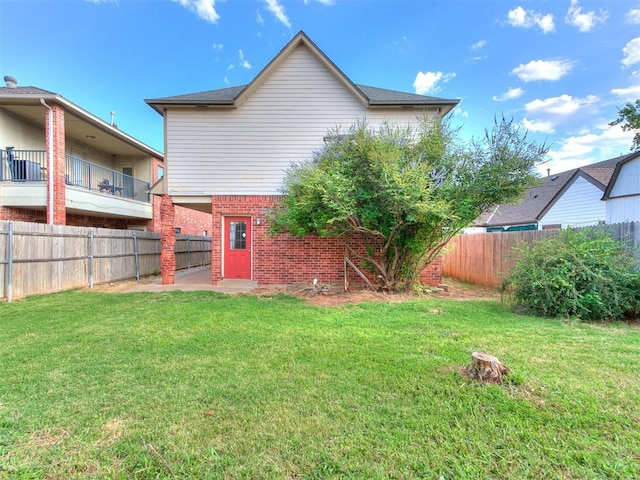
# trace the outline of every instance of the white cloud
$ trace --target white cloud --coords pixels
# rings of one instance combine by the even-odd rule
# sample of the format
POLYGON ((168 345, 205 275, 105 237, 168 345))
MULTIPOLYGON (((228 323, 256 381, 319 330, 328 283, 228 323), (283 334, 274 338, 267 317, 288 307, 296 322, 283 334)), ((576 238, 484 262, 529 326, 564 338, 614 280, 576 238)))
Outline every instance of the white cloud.
POLYGON ((525 10, 523 7, 519 6, 508 12, 507 18, 507 23, 513 26, 523 28, 530 28, 536 26, 541 29, 544 34, 555 31, 555 28, 553 14, 548 14, 544 15, 531 10, 525 10))
POLYGON ((640 98, 640 84, 635 86, 631 86, 626 88, 615 88, 611 90, 611 93, 621 98, 626 101, 631 101, 640 98))
POLYGON ((215 0, 171 0, 180 4, 184 7, 194 12, 202 19, 215 25, 220 17, 215 9, 215 0))
POLYGON ((471 46, 471 50, 475 51, 484 48, 488 43, 489 42, 485 40, 481 40, 475 43, 471 46))
POLYGON ((252 68, 251 64, 247 61, 245 60, 244 55, 242 49, 241 49, 238 51, 240 63, 240 66, 246 69, 250 69, 252 68))
POLYGON ((542 121, 530 120, 525 117, 522 121, 523 126, 530 132, 537 132, 551 134, 555 132, 555 129, 552 122, 548 121, 542 121))
POLYGON ((510 88, 504 93, 500 97, 496 96, 492 97, 494 101, 505 101, 512 100, 518 98, 526 92, 520 87, 516 88, 510 88))
POLYGON ((631 9, 630 11, 626 13, 625 18, 626 22, 632 24, 640 24, 640 9, 631 9))
MULTIPOLYGON (((314 0, 317 1, 319 3, 329 6, 333 5, 335 4, 335 0, 314 0)), ((310 3, 310 0, 304 0, 305 5, 310 3)))
POLYGON ((291 27, 291 24, 287 15, 286 15, 284 7, 276 0, 264 0, 267 8, 282 24, 289 28, 291 27))
POLYGON ((429 93, 436 93, 442 89, 438 84, 447 82, 457 75, 454 73, 443 74, 442 72, 421 72, 420 70, 417 74, 413 84, 416 93, 422 95, 429 93))
POLYGON ((628 42, 624 48, 622 48, 624 56, 622 60, 622 64, 627 67, 639 62, 640 62, 640 37, 636 37, 628 42))
POLYGON ((608 11, 601 9, 598 15, 595 11, 582 12, 582 7, 578 5, 578 0, 572 0, 565 19, 565 22, 574 26, 581 32, 589 32, 599 23, 604 23, 607 19, 609 15, 608 11))
POLYGON ((224 79, 224 83, 228 85, 230 85, 230 80, 229 82, 228 77, 225 76, 224 79))
POLYGON ((223 44, 214 43, 213 42, 212 47, 215 51, 221 51, 223 48, 223 44))
POLYGON ((550 163, 543 166, 544 170, 549 167, 553 173, 567 170, 628 153, 631 145, 634 133, 629 131, 623 131, 619 125, 611 127, 605 124, 596 126, 596 133, 588 132, 581 135, 568 137, 561 140, 557 148, 550 150, 548 154, 551 159, 550 163))
POLYGON ((522 64, 512 70, 512 73, 518 76, 521 80, 525 82, 541 80, 545 80, 554 81, 558 80, 570 72, 572 67, 572 63, 566 60, 544 61, 546 60, 534 60, 526 64, 522 64))
POLYGON ((525 104, 525 111, 532 113, 539 113, 555 115, 568 115, 574 113, 583 106, 594 104, 598 100, 598 96, 590 95, 582 99, 573 97, 566 94, 564 94, 558 97, 551 97, 543 100, 539 99, 534 100, 525 104))
POLYGON ((256 20, 258 24, 263 25, 264 25, 264 20, 259 10, 257 10, 256 13, 256 20))

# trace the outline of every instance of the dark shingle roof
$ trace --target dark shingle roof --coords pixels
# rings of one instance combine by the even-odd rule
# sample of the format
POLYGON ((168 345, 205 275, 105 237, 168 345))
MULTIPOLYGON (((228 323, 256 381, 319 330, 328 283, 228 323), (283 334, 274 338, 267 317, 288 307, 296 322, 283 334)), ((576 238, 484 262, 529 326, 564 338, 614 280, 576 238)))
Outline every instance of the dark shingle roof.
MULTIPOLYGON (((367 98, 370 105, 424 105, 457 104, 458 100, 445 99, 385 89, 362 85, 355 85, 367 98)), ((192 105, 202 104, 213 105, 232 105, 236 99, 248 85, 237 86, 188 94, 145 100, 150 104, 159 104, 192 105)))
POLYGON ((160 98, 146 101, 151 103, 182 104, 224 104, 222 105, 232 104, 235 99, 246 87, 246 85, 240 85, 242 86, 231 87, 194 93, 160 98))
POLYGON ((7 87, 0 87, 0 95, 8 96, 9 95, 57 95, 54 93, 46 90, 31 86, 24 86, 22 87, 18 86, 13 88, 7 87))
POLYGON ((357 84, 356 86, 361 90, 368 99, 370 105, 396 105, 400 104, 407 105, 423 105, 449 103, 458 103, 458 100, 445 99, 386 89, 368 86, 357 84))
POLYGON ((502 226, 537 223, 544 213, 554 203, 558 196, 576 174, 584 174, 590 177, 601 185, 603 191, 609 182, 617 164, 627 156, 622 156, 545 177, 540 185, 528 189, 523 195, 519 202, 495 206, 482 214, 475 222, 475 226, 502 226))

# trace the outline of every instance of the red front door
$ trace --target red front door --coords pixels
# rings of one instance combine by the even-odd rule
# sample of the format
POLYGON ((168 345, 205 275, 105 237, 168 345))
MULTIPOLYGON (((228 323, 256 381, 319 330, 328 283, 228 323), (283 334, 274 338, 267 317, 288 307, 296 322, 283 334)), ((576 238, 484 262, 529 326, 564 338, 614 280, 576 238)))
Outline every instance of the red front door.
POLYGON ((251 224, 250 217, 225 217, 224 263, 224 278, 231 279, 251 279, 251 224))

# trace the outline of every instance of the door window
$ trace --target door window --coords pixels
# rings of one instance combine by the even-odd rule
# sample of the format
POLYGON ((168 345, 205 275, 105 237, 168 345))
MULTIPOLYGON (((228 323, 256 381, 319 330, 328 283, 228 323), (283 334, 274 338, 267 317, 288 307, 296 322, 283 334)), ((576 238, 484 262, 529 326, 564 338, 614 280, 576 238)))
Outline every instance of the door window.
POLYGON ((242 250, 246 249, 246 240, 247 234, 246 229, 247 225, 245 221, 237 222, 231 221, 230 225, 229 242, 230 240, 229 248, 232 250, 242 250))

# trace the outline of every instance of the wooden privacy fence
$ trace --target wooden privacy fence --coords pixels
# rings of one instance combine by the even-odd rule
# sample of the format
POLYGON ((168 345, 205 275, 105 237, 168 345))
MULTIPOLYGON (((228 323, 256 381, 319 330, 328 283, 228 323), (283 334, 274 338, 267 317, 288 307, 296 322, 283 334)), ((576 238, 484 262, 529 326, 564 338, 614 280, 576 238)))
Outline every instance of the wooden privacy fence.
MULTIPOLYGON (((535 241, 557 235, 558 231, 535 231, 505 232, 477 234, 466 234, 455 237, 450 241, 443 258, 443 275, 472 283, 490 286, 499 286, 503 278, 509 274, 517 261, 516 253, 514 247, 529 245, 535 241)), ((638 247, 640 243, 640 221, 592 227, 609 231, 612 237, 623 242, 638 255, 638 247)))
MULTIPOLYGON (((159 273, 160 267, 160 236, 156 233, 122 230, 37 224, 33 223, 0 221, 0 292, 7 301, 33 294, 49 293, 80 287, 92 287, 97 284, 132 279, 159 273)), ((211 239, 207 237, 176 235, 176 268, 180 269, 210 264, 211 258, 211 239)))

